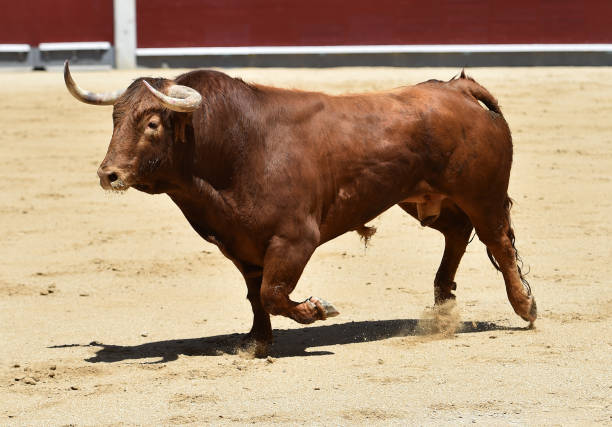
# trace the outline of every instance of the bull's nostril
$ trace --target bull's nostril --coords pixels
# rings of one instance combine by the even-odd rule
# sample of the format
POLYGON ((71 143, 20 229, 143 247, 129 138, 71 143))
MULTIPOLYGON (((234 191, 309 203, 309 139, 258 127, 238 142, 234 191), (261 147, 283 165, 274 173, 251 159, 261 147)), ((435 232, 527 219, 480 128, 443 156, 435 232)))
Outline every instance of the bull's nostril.
POLYGON ((117 180, 118 178, 117 174, 113 172, 108 175, 109 182, 111 183, 117 180))

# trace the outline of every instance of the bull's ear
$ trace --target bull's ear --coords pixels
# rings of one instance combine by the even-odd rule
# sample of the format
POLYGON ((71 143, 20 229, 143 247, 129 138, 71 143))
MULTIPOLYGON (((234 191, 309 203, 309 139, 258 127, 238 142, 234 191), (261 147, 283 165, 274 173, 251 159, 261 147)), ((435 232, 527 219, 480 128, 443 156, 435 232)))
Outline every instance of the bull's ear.
POLYGON ((187 139, 187 127, 190 126, 191 119, 192 113, 186 114, 173 114, 173 128, 174 140, 178 142, 185 143, 187 139))

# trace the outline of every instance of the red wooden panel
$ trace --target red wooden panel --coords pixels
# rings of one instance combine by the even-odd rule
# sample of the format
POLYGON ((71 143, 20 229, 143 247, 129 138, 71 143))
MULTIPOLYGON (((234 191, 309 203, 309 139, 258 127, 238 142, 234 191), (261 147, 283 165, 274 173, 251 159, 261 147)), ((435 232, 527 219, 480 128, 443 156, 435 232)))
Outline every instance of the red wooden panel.
POLYGON ((19 1, 3 0, 0 15, 0 43, 26 43, 32 45, 37 45, 43 42, 68 42, 107 41, 113 43, 113 0, 39 0, 35 1, 25 0, 19 1))
POLYGON ((406 0, 222 0, 137 0, 137 30, 139 47, 244 46, 317 45, 427 44, 534 43, 612 43, 612 0, 434 0, 428 1, 406 0))

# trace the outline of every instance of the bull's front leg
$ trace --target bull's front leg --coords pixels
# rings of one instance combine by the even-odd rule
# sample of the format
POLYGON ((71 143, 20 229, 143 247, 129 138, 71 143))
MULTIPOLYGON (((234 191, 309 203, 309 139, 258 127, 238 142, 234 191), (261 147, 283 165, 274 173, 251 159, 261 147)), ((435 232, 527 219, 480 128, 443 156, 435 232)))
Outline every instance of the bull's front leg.
POLYGON ((251 304, 253 313, 253 323, 251 329, 244 340, 250 342, 255 342, 261 345, 268 345, 272 340, 272 332, 270 320, 270 316, 264 309, 261 303, 260 293, 262 280, 262 276, 260 273, 258 276, 244 277, 248 288, 247 298, 251 304))
POLYGON ((340 314, 332 305, 317 297, 311 297, 302 302, 294 302, 288 297, 295 287, 302 273, 305 266, 315 249, 318 239, 303 238, 292 240, 275 236, 271 241, 266 253, 264 260, 263 279, 260 294, 262 304, 266 312, 273 315, 283 315, 303 324, 308 324, 318 320, 323 320, 340 314))
POLYGON ((270 315, 264 309, 261 302, 260 293, 262 281, 262 271, 257 271, 245 273, 242 269, 243 273, 248 290, 247 298, 251 304, 253 315, 253 322, 251 330, 243 339, 243 346, 250 351, 252 351, 256 357, 264 357, 268 355, 268 349, 269 345, 272 341, 272 332, 270 320, 270 315))

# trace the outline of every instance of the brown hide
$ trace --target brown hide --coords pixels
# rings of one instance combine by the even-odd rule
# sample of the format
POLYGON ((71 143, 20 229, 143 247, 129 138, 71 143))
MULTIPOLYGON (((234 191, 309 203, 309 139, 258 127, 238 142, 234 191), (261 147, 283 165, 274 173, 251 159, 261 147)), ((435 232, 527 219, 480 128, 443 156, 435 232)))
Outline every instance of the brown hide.
POLYGON ((336 96, 247 85, 222 74, 205 71, 197 71, 178 77, 176 83, 196 88, 204 95, 203 109, 192 113, 193 139, 186 144, 193 145, 193 162, 189 164, 191 181, 178 191, 169 193, 197 230, 221 243, 229 255, 242 262, 262 266, 267 246, 274 235, 299 240, 306 234, 318 245, 350 230, 354 230, 398 202, 421 200, 428 196, 456 200, 505 199, 512 156, 510 132, 502 116, 482 107, 466 88, 476 84, 463 78, 446 83, 433 81, 384 93, 336 96))
POLYGON ((448 82, 430 81, 385 92, 338 96, 252 85, 218 72, 201 70, 181 75, 173 82, 161 79, 146 79, 161 91, 173 83, 196 89, 203 97, 202 107, 191 113, 172 112, 162 108, 139 80, 135 81, 115 105, 113 139, 99 173, 104 186, 118 177, 128 185, 150 193, 167 192, 193 227, 205 239, 216 244, 244 275, 255 317, 250 336, 263 344, 271 339, 269 314, 282 314, 304 324, 326 317, 325 307, 317 300, 295 303, 288 298, 316 246, 353 229, 370 238, 371 233, 364 224, 395 204, 444 234, 447 247, 435 281, 436 303, 453 297, 454 276, 473 226, 504 274, 507 292, 515 311, 526 320, 535 320, 535 304, 528 287, 523 287, 510 223, 507 190, 512 158, 511 134, 496 101, 487 90, 463 74, 448 82))

